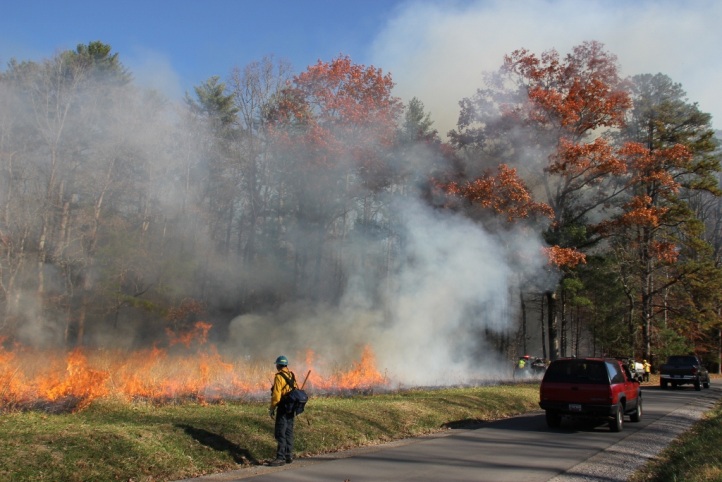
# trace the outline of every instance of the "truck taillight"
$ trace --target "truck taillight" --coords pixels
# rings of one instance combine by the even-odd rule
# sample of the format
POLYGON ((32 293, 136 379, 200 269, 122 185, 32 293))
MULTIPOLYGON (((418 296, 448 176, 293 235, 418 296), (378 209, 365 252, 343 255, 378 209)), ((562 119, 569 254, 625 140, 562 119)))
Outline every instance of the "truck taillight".
POLYGON ((697 368, 693 367, 691 373, 692 371, 692 375, 696 375, 697 373, 697 368))

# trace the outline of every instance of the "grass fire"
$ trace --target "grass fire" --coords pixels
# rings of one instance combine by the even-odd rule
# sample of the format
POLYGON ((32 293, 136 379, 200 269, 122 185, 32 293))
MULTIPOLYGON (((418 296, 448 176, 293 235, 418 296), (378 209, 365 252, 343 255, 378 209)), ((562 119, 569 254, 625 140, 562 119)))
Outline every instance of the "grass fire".
MULTIPOLYGON (((212 403, 228 400, 256 399, 266 396, 273 372, 271 364, 263 360, 250 360, 243 356, 231 357, 221 354, 216 346, 207 342, 207 334, 211 324, 197 322, 192 331, 181 334, 169 333, 167 346, 131 351, 104 349, 44 350, 15 344, 9 347, 0 346, 0 411, 38 409, 54 412, 82 410, 95 400, 111 398, 131 403, 140 400, 160 404, 188 401, 212 403)), ((345 368, 327 369, 311 349, 294 358, 293 369, 300 373, 310 372, 306 385, 309 390, 324 394, 365 391, 383 387, 388 384, 388 378, 378 371, 372 349, 368 346, 363 349, 359 359, 345 368)))

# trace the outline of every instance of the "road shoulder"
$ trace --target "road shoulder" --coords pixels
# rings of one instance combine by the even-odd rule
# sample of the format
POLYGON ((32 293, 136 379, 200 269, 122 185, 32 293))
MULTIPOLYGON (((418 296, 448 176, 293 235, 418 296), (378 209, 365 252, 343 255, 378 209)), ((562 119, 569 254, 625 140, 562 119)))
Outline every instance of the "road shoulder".
POLYGON ((722 397, 722 388, 713 387, 704 391, 691 402, 665 416, 651 424, 641 432, 636 432, 585 461, 571 468, 565 473, 553 478, 548 482, 626 482, 635 471, 641 468, 654 458, 682 433, 690 429, 692 425, 703 417, 705 413, 712 409, 722 397))

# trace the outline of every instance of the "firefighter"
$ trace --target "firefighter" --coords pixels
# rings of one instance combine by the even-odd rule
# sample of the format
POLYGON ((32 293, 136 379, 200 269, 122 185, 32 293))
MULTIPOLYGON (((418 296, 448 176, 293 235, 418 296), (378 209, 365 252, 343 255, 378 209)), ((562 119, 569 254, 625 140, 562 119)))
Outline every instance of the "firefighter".
POLYGON ((295 412, 286 410, 283 401, 284 396, 290 392, 292 388, 281 373, 295 381, 295 376, 288 368, 288 359, 284 356, 278 356, 275 362, 277 373, 275 374, 273 384, 271 390, 271 400, 269 410, 269 416, 275 418, 274 435, 277 442, 277 449, 276 458, 268 464, 271 466, 281 466, 293 462, 294 424, 295 412))
POLYGON ((645 359, 643 362, 644 375, 643 376, 644 381, 649 381, 650 377, 651 369, 651 364, 645 359))

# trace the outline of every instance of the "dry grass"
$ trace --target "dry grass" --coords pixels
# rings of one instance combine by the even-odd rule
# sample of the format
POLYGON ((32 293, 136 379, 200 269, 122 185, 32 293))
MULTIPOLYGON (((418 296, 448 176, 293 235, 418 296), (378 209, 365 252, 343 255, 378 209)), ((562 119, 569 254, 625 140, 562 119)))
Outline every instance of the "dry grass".
MULTIPOLYGON (((272 421, 267 414, 267 402, 189 403, 158 405, 150 403, 103 399, 76 413, 52 414, 39 410, 9 412, 0 416, 0 480, 21 481, 100 481, 115 480, 160 481, 175 480, 231 470, 243 465, 257 464, 274 455, 275 445, 272 434, 272 421)), ((469 388, 452 388, 436 390, 417 390, 376 395, 359 395, 347 397, 312 397, 306 411, 297 421, 297 454, 302 457, 431 433, 522 413, 538 407, 538 384, 520 384, 469 388)))

